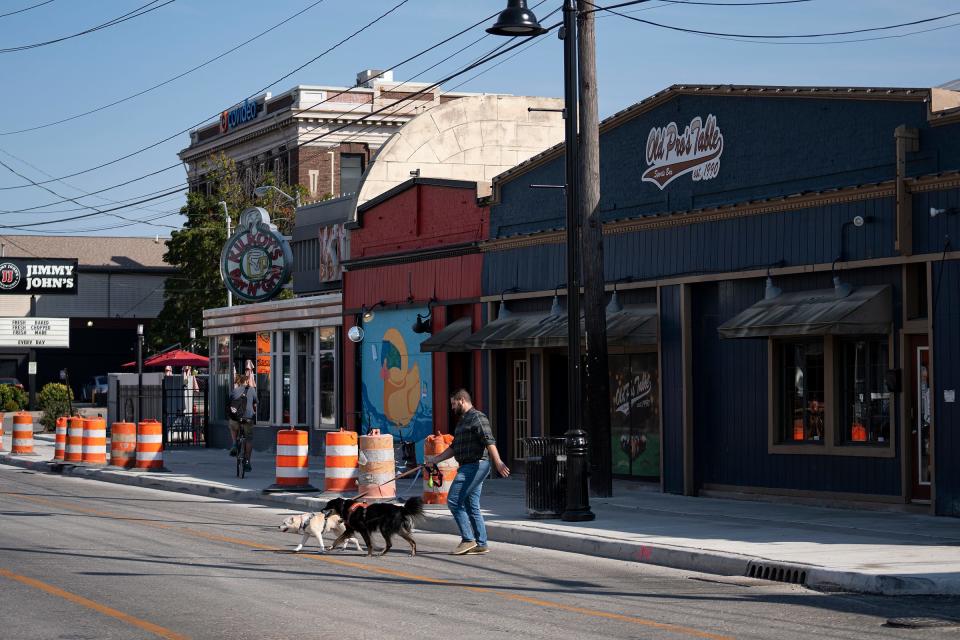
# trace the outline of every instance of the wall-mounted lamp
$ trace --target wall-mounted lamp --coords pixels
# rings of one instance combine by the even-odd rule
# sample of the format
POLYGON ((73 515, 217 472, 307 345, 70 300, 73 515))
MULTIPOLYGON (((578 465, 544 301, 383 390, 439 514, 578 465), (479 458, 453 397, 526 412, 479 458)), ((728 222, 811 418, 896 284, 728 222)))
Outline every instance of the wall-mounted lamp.
POLYGON ((93 327, 94 325, 94 324, 93 320, 89 320, 86 322, 86 326, 89 327, 93 327))
POLYGON ((770 268, 768 266, 765 286, 764 299, 769 300, 776 298, 782 294, 782 289, 774 284, 770 272, 770 268))
POLYGON ((432 333, 432 309, 436 302, 435 298, 432 298, 428 303, 427 315, 422 315, 418 313, 415 322, 412 327, 412 331, 417 334, 428 333, 432 333))
POLYGON ((139 336, 143 336, 144 334, 144 325, 142 324, 138 324, 137 327, 137 335, 139 336))
POLYGON ((365 323, 369 323, 375 318, 374 309, 379 306, 383 306, 385 303, 382 299, 372 305, 369 309, 364 306, 362 308, 361 317, 365 323))
POLYGON ((623 306, 619 299, 617 288, 617 283, 614 283, 614 287, 613 292, 606 308, 606 313, 608 315, 621 312, 623 310, 623 306))
POLYGON ((552 300, 550 312, 550 317, 559 317, 565 314, 559 301, 558 291, 560 284, 555 288, 555 292, 552 300))
POLYGON ((942 208, 930 207, 929 212, 930 217, 933 218, 937 217, 938 215, 949 214, 954 214, 960 212, 960 207, 954 207, 942 208))
POLYGON ((417 169, 411 170, 409 173, 410 176, 414 178, 418 178, 420 175, 420 170, 418 167, 417 169))

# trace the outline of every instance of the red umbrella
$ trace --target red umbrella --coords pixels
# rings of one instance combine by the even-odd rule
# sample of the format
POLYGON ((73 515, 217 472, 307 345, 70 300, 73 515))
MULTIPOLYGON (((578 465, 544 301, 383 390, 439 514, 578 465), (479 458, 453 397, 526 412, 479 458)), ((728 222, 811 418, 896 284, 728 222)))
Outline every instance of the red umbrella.
MULTIPOLYGON (((142 363, 146 367, 162 367, 167 366, 176 367, 189 366, 197 368, 207 368, 209 365, 209 359, 204 356, 180 349, 176 349, 149 357, 142 363)), ((136 366, 136 361, 123 364, 122 367, 127 368, 136 366)))

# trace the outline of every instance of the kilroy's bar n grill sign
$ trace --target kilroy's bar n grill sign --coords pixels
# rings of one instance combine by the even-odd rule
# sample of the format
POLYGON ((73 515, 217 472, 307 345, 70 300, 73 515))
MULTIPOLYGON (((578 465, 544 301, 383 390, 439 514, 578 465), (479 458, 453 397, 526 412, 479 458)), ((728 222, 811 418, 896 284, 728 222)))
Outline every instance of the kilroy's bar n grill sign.
POLYGON ((78 293, 77 270, 78 259, 32 258, 0 258, 0 294, 37 295, 63 294, 74 295, 78 293))
POLYGON ((242 212, 236 233, 228 239, 222 251, 220 264, 221 274, 227 288, 240 299, 251 302, 259 302, 269 300, 277 295, 290 276, 293 257, 289 243, 270 221, 268 212, 260 207, 250 207, 242 212))

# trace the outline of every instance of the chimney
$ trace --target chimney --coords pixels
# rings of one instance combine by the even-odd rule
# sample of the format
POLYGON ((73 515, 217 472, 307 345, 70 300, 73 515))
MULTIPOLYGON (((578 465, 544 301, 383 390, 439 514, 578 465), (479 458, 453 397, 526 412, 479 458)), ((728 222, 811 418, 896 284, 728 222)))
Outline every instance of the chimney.
POLYGON ((386 71, 375 69, 367 69, 358 73, 356 79, 356 85, 367 88, 373 88, 375 82, 393 82, 393 75, 392 71, 386 71))

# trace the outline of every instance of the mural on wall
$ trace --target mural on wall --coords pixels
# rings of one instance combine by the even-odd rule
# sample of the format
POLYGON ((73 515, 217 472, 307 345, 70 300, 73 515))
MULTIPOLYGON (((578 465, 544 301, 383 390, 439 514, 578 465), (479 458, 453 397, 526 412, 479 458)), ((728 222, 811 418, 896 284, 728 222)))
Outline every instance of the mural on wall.
POLYGON ((342 276, 341 262, 345 255, 346 232, 343 223, 325 227, 321 227, 319 231, 319 281, 324 282, 340 280, 342 276))
POLYGON ((412 331, 418 309, 393 311, 377 310, 373 318, 363 325, 364 339, 359 345, 361 352, 362 433, 374 428, 390 433, 397 439, 415 442, 418 460, 423 461, 423 441, 433 430, 432 399, 432 366, 431 353, 420 353, 420 345, 431 334, 417 334, 412 331))
POLYGON ((657 355, 653 353, 623 355, 609 355, 611 406, 611 437, 613 474, 657 479, 660 474, 660 448, 657 367, 657 355))
POLYGON ((713 179, 719 174, 720 160, 723 150, 723 137, 715 115, 709 114, 704 122, 699 116, 695 117, 681 130, 674 121, 663 127, 653 127, 649 132, 646 147, 646 160, 648 168, 641 176, 642 181, 652 183, 662 190, 676 179, 689 173, 693 181, 703 181, 713 179))

